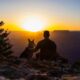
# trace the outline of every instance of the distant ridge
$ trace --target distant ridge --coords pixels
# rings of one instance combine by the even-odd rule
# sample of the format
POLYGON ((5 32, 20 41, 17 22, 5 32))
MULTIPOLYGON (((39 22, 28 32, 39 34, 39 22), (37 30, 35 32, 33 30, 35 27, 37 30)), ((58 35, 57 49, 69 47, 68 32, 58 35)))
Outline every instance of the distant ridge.
MULTIPOLYGON (((61 55, 67 58, 72 62, 76 61, 76 60, 80 59, 80 31, 75 31, 61 30, 53 30, 55 31, 50 31, 51 35, 51 39, 55 41, 57 45, 58 49, 58 51, 60 54, 61 55)), ((24 49, 27 45, 27 39, 31 37, 31 39, 33 35, 29 36, 29 35, 27 31, 14 31, 10 34, 9 38, 10 37, 11 44, 13 44, 14 54, 19 55, 20 55, 20 54, 24 49)), ((40 33, 36 35, 40 35, 37 37, 39 38, 34 37, 35 42, 41 40, 42 38, 42 36, 39 36, 42 35, 42 32, 38 32, 40 33)))

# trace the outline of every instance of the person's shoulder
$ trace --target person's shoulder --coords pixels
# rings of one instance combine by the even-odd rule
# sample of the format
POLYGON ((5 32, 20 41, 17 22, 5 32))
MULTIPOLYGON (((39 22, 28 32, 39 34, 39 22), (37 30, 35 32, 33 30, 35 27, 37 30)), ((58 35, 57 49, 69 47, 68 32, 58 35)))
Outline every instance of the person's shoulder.
POLYGON ((41 40, 37 43, 40 44, 41 44, 45 41, 43 40, 41 40))
POLYGON ((55 41, 54 40, 50 40, 51 43, 56 45, 55 41))

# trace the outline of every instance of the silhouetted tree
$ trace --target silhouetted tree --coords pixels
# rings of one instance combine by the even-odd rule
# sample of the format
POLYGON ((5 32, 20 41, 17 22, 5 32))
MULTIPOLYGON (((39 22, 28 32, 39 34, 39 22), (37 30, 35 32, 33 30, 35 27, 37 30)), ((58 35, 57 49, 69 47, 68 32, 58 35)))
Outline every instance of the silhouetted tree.
POLYGON ((8 35, 11 33, 6 30, 4 30, 2 26, 4 25, 4 22, 2 20, 0 23, 0 57, 1 59, 5 58, 5 59, 11 55, 12 53, 11 49, 12 47, 12 46, 9 42, 8 35))

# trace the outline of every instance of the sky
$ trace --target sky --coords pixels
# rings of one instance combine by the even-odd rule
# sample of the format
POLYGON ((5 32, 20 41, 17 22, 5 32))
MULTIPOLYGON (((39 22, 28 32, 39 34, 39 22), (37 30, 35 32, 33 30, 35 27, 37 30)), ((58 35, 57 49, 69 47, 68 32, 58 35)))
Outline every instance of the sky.
MULTIPOLYGON (((18 25, 20 24, 21 26, 21 21, 26 19, 28 15, 29 16, 34 16, 36 15, 42 17, 42 19, 44 19, 47 24, 49 30, 50 29, 60 29, 75 30, 80 30, 80 0, 0 0, 0 20, 3 20, 8 23, 8 25, 10 24, 14 26, 18 25)), ((15 27, 13 27, 14 29, 15 31, 15 27)))

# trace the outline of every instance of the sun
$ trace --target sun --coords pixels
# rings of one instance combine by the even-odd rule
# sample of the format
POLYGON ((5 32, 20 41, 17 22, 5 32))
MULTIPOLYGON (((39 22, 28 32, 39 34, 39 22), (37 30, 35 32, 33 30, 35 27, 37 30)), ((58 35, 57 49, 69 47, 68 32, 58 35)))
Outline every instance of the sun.
POLYGON ((45 26, 45 22, 43 21, 44 20, 38 17, 31 16, 27 18, 22 22, 22 27, 23 29, 28 31, 35 32, 43 30, 45 26))

